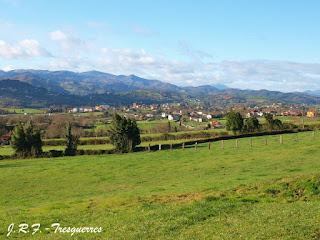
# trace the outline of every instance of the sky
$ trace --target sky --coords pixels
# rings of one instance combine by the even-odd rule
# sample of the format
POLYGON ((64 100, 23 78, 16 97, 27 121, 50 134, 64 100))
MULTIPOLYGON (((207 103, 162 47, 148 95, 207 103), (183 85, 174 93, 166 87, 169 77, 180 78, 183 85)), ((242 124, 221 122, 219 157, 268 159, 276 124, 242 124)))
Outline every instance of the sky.
POLYGON ((316 0, 301 1, 297 0, 202 0, 195 1, 187 0, 160 0, 94 0, 88 1, 70 0, 66 1, 16 0, 0 0, 0 70, 26 69, 67 70, 78 72, 95 70, 117 75, 128 75, 132 74, 149 79, 155 79, 182 86, 194 86, 214 84, 224 84, 230 87, 245 89, 257 89, 279 90, 285 92, 320 89, 320 13, 320 1, 316 0))

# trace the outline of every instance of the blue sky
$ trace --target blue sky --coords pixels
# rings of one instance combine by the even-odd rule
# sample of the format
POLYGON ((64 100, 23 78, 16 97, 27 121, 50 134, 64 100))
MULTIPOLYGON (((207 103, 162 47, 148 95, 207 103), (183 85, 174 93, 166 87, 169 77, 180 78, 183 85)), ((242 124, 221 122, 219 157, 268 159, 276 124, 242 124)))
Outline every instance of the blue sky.
POLYGON ((168 1, 125 0, 109 1, 58 1, 0 0, 0 69, 5 70, 27 68, 57 70, 87 71, 97 70, 114 74, 133 74, 151 79, 157 79, 179 85, 225 84, 231 87, 288 91, 301 91, 309 89, 320 89, 320 48, 319 11, 320 1, 283 0, 279 1, 266 0, 168 1))

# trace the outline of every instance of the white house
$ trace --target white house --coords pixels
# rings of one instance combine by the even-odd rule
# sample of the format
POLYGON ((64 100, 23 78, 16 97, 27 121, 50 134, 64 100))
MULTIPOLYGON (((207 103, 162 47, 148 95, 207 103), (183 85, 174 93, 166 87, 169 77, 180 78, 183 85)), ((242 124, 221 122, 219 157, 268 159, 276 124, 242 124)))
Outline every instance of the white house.
POLYGON ((168 114, 167 113, 163 113, 160 115, 164 118, 167 118, 168 116, 168 114))
POLYGON ((212 119, 212 115, 207 115, 207 119, 212 119))
POLYGON ((168 115, 168 120, 173 120, 173 118, 174 120, 173 115, 168 115))

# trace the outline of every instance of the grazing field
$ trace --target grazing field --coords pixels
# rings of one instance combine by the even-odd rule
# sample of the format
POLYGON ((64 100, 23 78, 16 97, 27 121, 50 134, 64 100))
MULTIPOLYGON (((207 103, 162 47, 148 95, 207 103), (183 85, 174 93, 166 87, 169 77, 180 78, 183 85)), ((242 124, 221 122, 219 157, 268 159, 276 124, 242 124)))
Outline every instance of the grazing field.
MULTIPOLYGON (((224 141, 224 149, 221 149, 221 142, 213 142, 209 151, 208 144, 199 144, 196 151, 192 145, 183 151, 179 149, 118 155, 83 156, 46 159, 10 160, 0 161, 0 239, 5 238, 8 232, 8 226, 12 223, 18 225, 22 223, 32 224, 40 223, 42 232, 35 233, 31 239, 213 239, 319 239, 320 233, 320 160, 320 139, 316 133, 316 140, 312 140, 312 132, 299 133, 299 141, 295 142, 295 134, 283 134, 283 144, 279 144, 279 136, 268 136, 268 145, 264 145, 264 137, 252 138, 253 147, 249 147, 249 138, 239 139, 239 148, 235 148, 235 140, 224 141), (77 233, 73 236, 69 233, 53 233, 51 223, 60 223, 62 227, 102 227, 102 233, 77 233)), ((12 232, 9 238, 31 238, 31 233, 22 233, 12 232)))
POLYGON ((23 113, 36 114, 42 114, 43 112, 43 111, 38 109, 24 108, 19 109, 21 108, 14 109, 16 108, 0 108, 2 109, 9 112, 10 113, 25 114, 23 113))

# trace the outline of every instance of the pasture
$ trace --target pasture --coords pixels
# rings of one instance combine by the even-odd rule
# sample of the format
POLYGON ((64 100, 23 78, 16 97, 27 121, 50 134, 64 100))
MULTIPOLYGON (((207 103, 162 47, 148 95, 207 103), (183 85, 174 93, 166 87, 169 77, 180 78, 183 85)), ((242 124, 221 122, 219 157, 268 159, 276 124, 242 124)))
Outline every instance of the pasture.
MULTIPOLYGON (((224 141, 224 149, 221 149, 221 142, 212 142, 210 151, 207 143, 198 145, 197 151, 193 146, 188 146, 185 150, 179 149, 117 155, 83 156, 42 159, 10 160, 0 161, 0 238, 5 238, 9 224, 16 223, 41 224, 42 233, 38 232, 31 237, 35 239, 140 239, 319 239, 320 211, 320 173, 320 140, 317 132, 315 141, 311 132, 299 133, 299 141, 295 142, 295 134, 283 134, 283 144, 279 144, 279 136, 268 136, 268 146, 264 142, 264 137, 252 137, 253 146, 249 147, 249 138, 239 139, 239 147, 235 149, 235 140, 224 141), (100 234, 84 233, 77 233, 72 237, 67 233, 55 233, 44 228, 50 228, 51 224, 58 222, 64 227, 101 226, 103 230, 100 234)), ((17 233, 12 233, 8 238, 30 238, 32 233, 17 233)))

